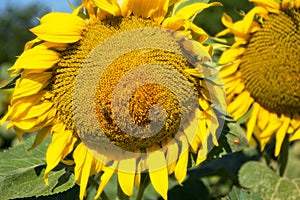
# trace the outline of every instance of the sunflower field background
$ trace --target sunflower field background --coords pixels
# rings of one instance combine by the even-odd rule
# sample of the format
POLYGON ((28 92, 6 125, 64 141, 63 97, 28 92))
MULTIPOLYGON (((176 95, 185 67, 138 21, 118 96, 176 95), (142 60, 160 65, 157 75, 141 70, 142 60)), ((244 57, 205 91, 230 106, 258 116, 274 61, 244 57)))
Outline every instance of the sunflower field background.
MULTIPOLYGON (((254 138, 248 143, 244 124, 249 117, 250 111, 236 121, 228 113, 224 117, 225 123, 221 130, 221 134, 218 140, 220 146, 215 146, 209 153, 206 160, 198 166, 189 168, 187 172, 187 177, 180 186, 173 175, 169 175, 168 199, 195 199, 204 200, 215 199, 230 200, 251 199, 255 200, 266 199, 300 199, 300 145, 298 141, 289 142, 289 135, 285 136, 278 156, 274 156, 275 152, 276 140, 272 139, 262 151, 254 138)), ((44 181, 44 174, 46 166, 46 152, 51 140, 50 135, 41 144, 31 150, 30 148, 34 142, 34 133, 24 133, 22 141, 18 140, 16 134, 12 129, 6 130, 5 124, 0 127, 0 199, 39 199, 44 200, 79 199, 80 187, 75 183, 74 166, 67 165, 61 162, 49 173, 50 184, 46 185, 44 181)), ((40 18, 47 13, 51 12, 51 8, 45 7, 42 3, 37 5, 33 4, 27 7, 9 6, 0 11, 0 88, 0 120, 7 112, 15 81, 6 70, 11 67, 23 50, 25 43, 35 37, 28 30, 40 23, 36 18, 40 18)), ((194 24, 204 29, 210 37, 207 42, 217 48, 213 57, 214 62, 218 62, 223 51, 234 43, 234 34, 221 38, 214 37, 226 28, 222 23, 223 12, 228 14, 234 22, 241 20, 254 7, 253 3, 246 0, 221 0, 217 1, 195 0, 187 0, 188 3, 203 2, 207 3, 220 2, 224 6, 214 6, 201 11, 193 20, 194 24)), ((98 199, 138 199, 124 195, 118 185, 117 176, 113 176, 98 199)), ((89 178, 85 199, 93 199, 99 186, 97 181, 102 174, 98 173, 89 178)), ((142 199, 148 200, 157 199, 163 199, 154 189, 149 182, 141 183, 144 193, 142 199)))

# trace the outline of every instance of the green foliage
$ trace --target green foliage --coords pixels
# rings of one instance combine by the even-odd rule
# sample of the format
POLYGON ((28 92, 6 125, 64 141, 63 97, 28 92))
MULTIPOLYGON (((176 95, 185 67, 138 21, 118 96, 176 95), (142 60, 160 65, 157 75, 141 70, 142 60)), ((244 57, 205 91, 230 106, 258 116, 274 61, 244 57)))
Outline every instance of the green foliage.
POLYGON ((7 199, 20 198, 36 196, 42 196, 59 193, 63 192, 73 187, 75 183, 74 176, 67 168, 63 167, 58 167, 52 171, 49 175, 49 185, 47 186, 44 181, 45 161, 45 156, 46 150, 50 142, 51 138, 49 137, 40 145, 36 148, 30 151, 28 151, 34 140, 34 136, 25 141, 15 147, 0 153, 0 192, 0 199, 4 200, 7 199))
POLYGON ((240 127, 240 125, 234 122, 229 122, 224 125, 229 127, 226 130, 225 126, 223 132, 224 131, 228 130, 228 132, 226 134, 226 140, 228 143, 233 153, 234 152, 241 151, 246 148, 249 147, 249 143, 246 137, 245 131, 240 127))
POLYGON ((194 21, 194 23, 203 28, 210 36, 214 36, 225 28, 221 21, 221 16, 222 18, 223 13, 227 13, 229 15, 233 18, 233 22, 241 19, 244 13, 248 12, 252 7, 253 9, 253 3, 250 3, 246 0, 210 0, 209 2, 220 2, 224 5, 222 6, 211 7, 204 10, 200 13, 198 14, 194 21))
POLYGON ((257 193, 259 195, 264 199, 280 199, 285 200, 292 199, 296 199, 300 198, 300 178, 293 179, 289 179, 285 177, 281 177, 268 167, 262 163, 256 162, 247 162, 241 169, 239 173, 239 180, 242 187, 247 188, 251 192, 257 193))
POLYGON ((16 59, 16 56, 20 55, 23 50, 25 43, 30 40, 34 38, 34 35, 28 30, 39 23, 39 21, 37 18, 42 16, 46 13, 49 12, 48 8, 42 5, 37 4, 33 4, 27 7, 18 7, 11 5, 0 12, 0 18, 0 63, 7 62, 13 63, 16 59))
POLYGON ((234 186, 231 191, 226 197, 222 198, 222 200, 262 200, 262 198, 258 195, 254 193, 250 194, 249 191, 245 190, 246 189, 241 189, 235 186, 234 186))

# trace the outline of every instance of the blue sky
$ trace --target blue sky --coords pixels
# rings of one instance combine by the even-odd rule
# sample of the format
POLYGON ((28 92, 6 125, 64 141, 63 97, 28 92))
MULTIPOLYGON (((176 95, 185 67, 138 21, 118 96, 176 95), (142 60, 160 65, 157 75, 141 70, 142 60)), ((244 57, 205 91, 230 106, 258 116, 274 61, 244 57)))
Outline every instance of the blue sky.
MULTIPOLYGON (((71 9, 69 5, 67 0, 0 0, 0 9, 2 9, 6 7, 7 5, 22 6, 28 5, 34 3, 39 4, 43 4, 50 8, 50 9, 55 11, 58 12, 71 12, 71 9)), ((79 1, 77 0, 68 0, 73 4, 76 4, 74 3, 79 1)))

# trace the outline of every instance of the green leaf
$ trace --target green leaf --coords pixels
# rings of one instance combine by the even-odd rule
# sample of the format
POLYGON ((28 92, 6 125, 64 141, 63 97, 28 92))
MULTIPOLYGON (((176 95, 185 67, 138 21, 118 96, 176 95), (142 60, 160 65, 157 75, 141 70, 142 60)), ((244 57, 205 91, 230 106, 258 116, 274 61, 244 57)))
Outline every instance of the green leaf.
POLYGON ((281 177, 265 165, 261 163, 257 162, 251 162, 253 161, 247 163, 243 166, 239 172, 239 181, 241 185, 246 188, 250 191, 256 193, 262 197, 262 199, 281 199, 283 200, 296 199, 300 198, 300 178, 292 180, 284 177, 281 177))
POLYGON ((300 163, 300 141, 296 141, 298 142, 295 142, 290 146, 289 153, 288 163, 287 168, 285 173, 285 177, 289 178, 300 177, 300 167, 299 169, 300 163))
POLYGON ((49 144, 51 140, 50 136, 40 145, 36 148, 31 151, 27 151, 30 147, 34 141, 34 137, 31 137, 26 140, 13 148, 12 148, 1 153, 0 154, 0 177, 3 176, 8 176, 10 175, 22 173, 39 166, 44 165, 45 165, 45 153, 49 144))
POLYGON ((45 156, 47 148, 51 140, 50 136, 40 145, 34 149, 30 151, 26 150, 32 145, 35 137, 31 137, 24 142, 4 152, 0 153, 0 191, 6 191, 4 192, 0 192, 0 199, 4 200, 6 199, 30 197, 37 196, 35 197, 50 195, 62 192, 67 190, 73 187, 75 183, 74 177, 72 173, 67 170, 69 169, 62 166, 60 166, 54 169, 49 175, 49 185, 47 186, 44 181, 45 161, 45 156))
POLYGON ((221 199, 222 200, 262 200, 262 198, 257 194, 253 193, 251 194, 247 191, 243 189, 238 188, 234 186, 231 191, 228 195, 225 195, 227 196, 221 199))
POLYGON ((229 130, 226 134, 227 141, 232 151, 235 152, 240 151, 249 147, 249 143, 244 130, 242 129, 240 125, 235 122, 236 123, 227 123, 229 130))

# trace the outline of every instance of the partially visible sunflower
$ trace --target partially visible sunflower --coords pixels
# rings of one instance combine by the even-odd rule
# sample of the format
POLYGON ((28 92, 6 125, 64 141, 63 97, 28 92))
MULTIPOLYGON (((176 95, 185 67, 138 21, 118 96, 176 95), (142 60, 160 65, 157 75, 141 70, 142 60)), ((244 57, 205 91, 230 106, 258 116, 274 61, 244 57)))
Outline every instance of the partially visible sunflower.
MULTIPOLYGON (((212 108, 213 99, 221 93, 214 93, 214 86, 212 82, 205 82, 205 67, 198 65, 197 69, 182 56, 176 54, 181 48, 167 32, 145 33, 150 38, 156 34, 160 34, 157 41, 149 41, 145 37, 146 47, 142 46, 130 52, 123 54, 107 66, 106 70, 97 82, 95 97, 91 105, 95 105, 96 115, 99 124, 107 137, 117 146, 124 149, 124 158, 117 159, 107 152, 101 151, 96 147, 102 145, 101 135, 89 135, 89 132, 82 132, 86 127, 77 126, 74 117, 74 111, 80 108, 74 106, 73 100, 78 97, 73 95, 75 90, 92 90, 93 85, 75 89, 77 77, 84 65, 91 76, 105 60, 95 63, 85 62, 94 49, 108 40, 112 42, 103 56, 108 59, 120 51, 132 38, 114 41, 118 34, 141 28, 149 27, 155 28, 160 27, 177 31, 195 41, 178 38, 187 52, 196 59, 204 58, 197 63, 202 63, 210 59, 212 49, 202 45, 208 37, 204 31, 189 20, 201 10, 218 4, 195 3, 182 8, 175 13, 171 8, 177 9, 180 2, 164 0, 154 1, 126 0, 121 5, 115 0, 84 0, 81 6, 74 10, 72 14, 55 12, 48 14, 41 18, 41 25, 30 30, 38 37, 25 45, 25 50, 10 70, 15 75, 19 76, 16 82, 9 109, 1 122, 9 121, 7 128, 14 128, 21 140, 23 132, 38 132, 33 148, 42 142, 44 138, 51 134, 52 140, 46 154, 47 165, 44 176, 47 183, 49 172, 61 162, 70 165, 75 164, 75 178, 80 187, 80 199, 84 198, 89 176, 102 172, 96 199, 100 195, 114 173, 118 174, 118 182, 124 193, 129 196, 133 195, 134 186, 139 187, 142 173, 148 170, 151 182, 156 191, 167 200, 168 180, 168 175, 174 173, 180 185, 186 176, 190 151, 196 155, 196 165, 205 160, 208 149, 207 139, 211 136, 217 146, 216 131, 219 125, 216 115, 212 108), (185 101, 189 102, 187 90, 180 84, 180 80, 175 80, 176 93, 170 92, 168 88, 155 84, 143 85, 132 94, 128 108, 132 119, 139 125, 147 125, 150 117, 154 118, 160 115, 159 110, 153 110, 151 117, 147 114, 153 105, 158 104, 162 105, 166 111, 166 123, 159 133, 155 136, 147 138, 131 136, 118 127, 112 109, 112 94, 115 87, 125 74, 141 65, 149 64, 163 65, 180 73, 187 81, 197 98, 197 107, 187 104, 184 108, 179 107, 176 91, 187 96, 185 101), (137 157, 128 157, 126 151, 137 153, 144 152, 149 153, 145 158, 137 157), (189 118, 181 122, 182 113, 186 114, 189 118), (149 48, 158 44, 167 48, 149 48), (174 47, 174 52, 165 50, 174 47), (69 159, 68 155, 72 155, 73 159, 69 159), (176 138, 177 132, 182 133, 176 138)), ((146 72, 134 78, 138 81, 148 76, 146 72)), ((81 105, 86 106, 85 96, 81 96, 81 105)), ((155 74, 159 79, 163 79, 166 74, 155 74)), ((83 118, 89 117, 92 113, 85 112, 83 118)), ((119 117, 125 117, 123 111, 119 110, 119 117)), ((137 43, 144 38, 134 38, 137 43)), ((89 79, 89 74, 83 74, 89 79)), ((123 90, 128 90, 125 84, 123 90)))
POLYGON ((235 43, 221 55, 219 62, 222 66, 220 74, 224 83, 227 96, 227 109, 236 121, 244 116, 249 116, 245 123, 248 137, 249 141, 253 133, 260 143, 262 150, 271 139, 276 138, 275 156, 279 155, 282 143, 286 135, 289 135, 289 141, 300 139, 300 57, 299 53, 300 39, 300 0, 285 0, 281 1, 269 0, 248 0, 255 3, 255 7, 246 14, 242 20, 234 23, 228 15, 224 14, 222 20, 223 24, 228 28, 221 32, 216 36, 222 36, 230 33, 235 35, 235 43))

